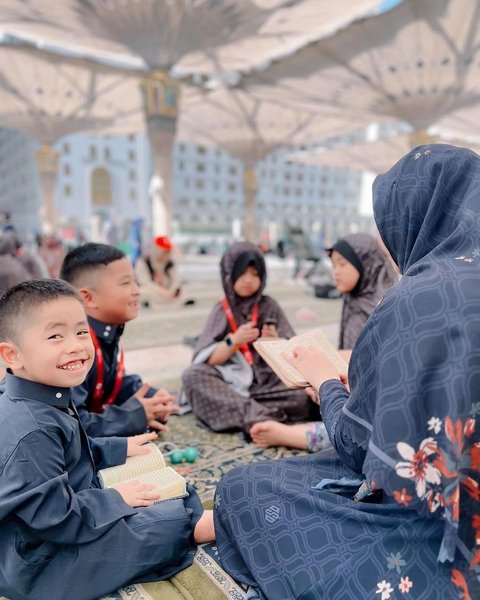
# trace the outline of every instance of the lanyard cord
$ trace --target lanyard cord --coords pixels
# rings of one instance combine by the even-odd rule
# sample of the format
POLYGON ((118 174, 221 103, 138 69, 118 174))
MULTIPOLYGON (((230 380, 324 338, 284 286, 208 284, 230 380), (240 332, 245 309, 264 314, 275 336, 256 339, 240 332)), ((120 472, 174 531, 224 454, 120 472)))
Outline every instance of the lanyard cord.
MULTIPOLYGON (((230 306, 226 297, 224 297, 221 302, 224 311, 229 325, 232 332, 236 332, 238 328, 237 323, 230 306)), ((251 350, 247 344, 243 344, 239 346, 240 353, 241 352, 250 366, 253 366, 254 358, 251 350)), ((250 321, 256 326, 258 322, 258 315, 259 313, 258 304, 255 304, 252 310, 250 321)))
POLYGON ((124 367, 124 350, 122 345, 120 345, 116 370, 114 387, 109 397, 103 402, 104 386, 104 380, 105 362, 103 352, 97 336, 90 326, 90 333, 95 348, 96 358, 96 365, 97 369, 95 386, 93 394, 93 401, 90 410, 97 413, 102 413, 104 409, 105 405, 110 405, 114 403, 120 389, 123 379, 125 370, 124 367))

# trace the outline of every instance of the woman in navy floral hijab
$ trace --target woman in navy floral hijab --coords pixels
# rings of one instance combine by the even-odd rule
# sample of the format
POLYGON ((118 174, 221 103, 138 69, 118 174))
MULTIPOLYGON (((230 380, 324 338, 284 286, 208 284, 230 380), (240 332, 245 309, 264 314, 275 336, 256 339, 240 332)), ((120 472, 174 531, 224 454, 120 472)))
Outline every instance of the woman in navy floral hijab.
POLYGON ((222 562, 236 577, 256 586, 267 597, 314 599, 370 598, 432 600, 475 599, 480 597, 480 157, 468 150, 445 145, 417 147, 374 183, 374 215, 383 241, 404 277, 377 307, 355 344, 349 370, 350 393, 328 359, 313 349, 295 349, 291 361, 319 392, 321 411, 335 454, 325 452, 305 458, 269 463, 234 471, 220 485, 217 494, 217 539, 222 562), (242 503, 250 502, 252 530, 242 510, 242 503), (265 555, 256 557, 254 531, 265 555))

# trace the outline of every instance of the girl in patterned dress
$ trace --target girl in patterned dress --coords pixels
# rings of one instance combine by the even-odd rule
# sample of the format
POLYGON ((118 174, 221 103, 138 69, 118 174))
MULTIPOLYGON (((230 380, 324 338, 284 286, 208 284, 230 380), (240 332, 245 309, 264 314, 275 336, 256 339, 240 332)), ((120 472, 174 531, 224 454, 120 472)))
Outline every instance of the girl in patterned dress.
POLYGON ((193 365, 183 373, 183 389, 194 413, 213 430, 219 432, 242 428, 247 434, 254 422, 270 419, 293 422, 307 419, 314 405, 305 391, 288 389, 257 353, 251 344, 260 336, 291 338, 295 334, 283 311, 274 299, 263 294, 266 283, 266 269, 263 255, 254 244, 247 242, 237 242, 230 247, 221 259, 220 269, 225 298, 214 306, 194 351, 193 365))

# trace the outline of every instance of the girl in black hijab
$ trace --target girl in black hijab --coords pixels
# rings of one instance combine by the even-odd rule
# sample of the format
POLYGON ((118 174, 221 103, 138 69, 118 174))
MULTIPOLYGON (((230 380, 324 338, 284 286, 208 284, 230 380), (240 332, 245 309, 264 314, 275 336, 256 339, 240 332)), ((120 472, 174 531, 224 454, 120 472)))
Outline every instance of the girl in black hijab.
POLYGON ((249 432, 253 423, 268 419, 279 421, 298 421, 307 419, 313 404, 304 390, 289 390, 279 379, 253 348, 252 344, 259 336, 290 338, 295 334, 284 313, 275 300, 263 294, 266 282, 266 270, 263 255, 255 245, 248 242, 237 242, 230 247, 221 259, 220 269, 225 298, 215 305, 195 348, 193 363, 183 374, 183 388, 195 414, 213 430, 218 432, 239 429, 249 432))

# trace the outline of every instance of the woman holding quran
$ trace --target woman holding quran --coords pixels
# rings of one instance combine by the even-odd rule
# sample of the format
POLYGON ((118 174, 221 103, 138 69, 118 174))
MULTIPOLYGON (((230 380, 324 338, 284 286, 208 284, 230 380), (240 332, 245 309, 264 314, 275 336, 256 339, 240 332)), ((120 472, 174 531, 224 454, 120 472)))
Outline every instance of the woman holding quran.
POLYGON ((237 242, 230 247, 221 259, 220 268, 225 297, 214 306, 194 351, 193 365, 183 373, 183 389, 196 415, 213 430, 219 432, 242 428, 247 434, 253 423, 268 419, 283 421, 298 421, 307 419, 315 406, 303 389, 289 390, 258 354, 251 343, 260 338, 292 338, 294 332, 282 310, 275 300, 263 293, 266 283, 266 269, 263 255, 254 244, 247 242, 237 242))
MULTIPOLYGON (((396 283, 398 277, 373 235, 365 233, 355 233, 338 240, 335 245, 327 250, 332 260, 334 280, 337 290, 343 294, 343 302, 338 347, 343 358, 348 360, 356 339, 373 311, 388 289, 396 283)), ((252 439, 259 447, 282 446, 291 447, 316 452, 329 446, 330 442, 323 421, 290 425, 269 420, 254 424, 250 432, 252 439)), ((346 368, 340 371, 346 372, 346 368)))
POLYGON ((260 598, 343 600, 347 598, 473 600, 480 597, 480 300, 480 157, 469 150, 445 145, 417 147, 373 183, 374 213, 381 237, 403 277, 375 310, 355 343, 349 367, 350 391, 341 383, 338 370, 324 354, 311 348, 294 348, 289 361, 319 392, 320 408, 333 448, 314 455, 250 465, 230 471, 217 488, 215 521, 221 565, 237 579, 257 588, 260 598))

